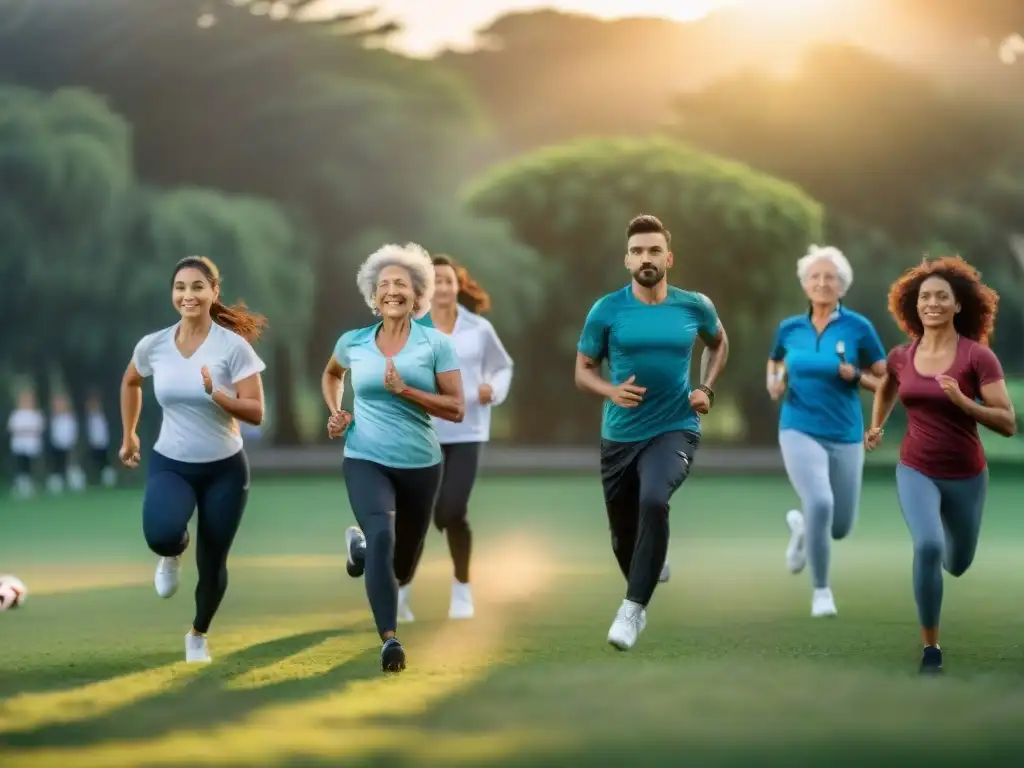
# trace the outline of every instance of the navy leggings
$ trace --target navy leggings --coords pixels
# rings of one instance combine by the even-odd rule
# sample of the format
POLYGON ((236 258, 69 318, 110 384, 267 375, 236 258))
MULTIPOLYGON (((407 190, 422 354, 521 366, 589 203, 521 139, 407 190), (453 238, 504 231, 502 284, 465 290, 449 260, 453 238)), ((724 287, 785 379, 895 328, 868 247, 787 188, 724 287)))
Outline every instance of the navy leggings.
POLYGON ((193 627, 199 633, 207 632, 225 594, 228 582, 227 559, 247 502, 250 476, 248 461, 243 450, 223 460, 206 463, 191 463, 172 460, 154 451, 150 457, 143 506, 143 529, 148 548, 161 557, 175 557, 181 555, 189 544, 188 526, 194 511, 198 509, 196 560, 199 580, 195 592, 196 611, 193 627))
POLYGON ((364 581, 367 597, 380 635, 395 631, 397 626, 398 589, 412 581, 422 553, 442 475, 442 464, 419 468, 392 468, 370 461, 345 457, 343 464, 343 473, 351 507, 366 540, 364 581))

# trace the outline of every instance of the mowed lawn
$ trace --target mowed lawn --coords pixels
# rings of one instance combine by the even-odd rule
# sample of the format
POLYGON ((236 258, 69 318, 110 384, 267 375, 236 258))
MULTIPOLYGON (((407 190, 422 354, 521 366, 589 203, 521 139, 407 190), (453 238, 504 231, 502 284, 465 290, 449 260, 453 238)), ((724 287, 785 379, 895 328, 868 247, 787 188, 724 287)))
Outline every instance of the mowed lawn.
POLYGON ((115 768, 147 765, 483 765, 864 765, 882 758, 931 765, 1017 765, 1024 742, 1024 515, 1024 483, 994 476, 977 563, 962 580, 946 579, 945 633, 946 673, 940 680, 916 676, 919 647, 910 579, 911 549, 889 479, 868 482, 855 536, 834 548, 834 586, 840 614, 836 619, 810 620, 808 575, 790 576, 784 568, 784 513, 795 501, 783 478, 692 478, 674 499, 671 582, 658 588, 640 644, 628 655, 609 649, 604 638, 624 589, 610 552, 598 482, 592 477, 483 479, 474 495, 476 620, 457 623, 446 620, 450 571, 443 539, 433 531, 413 592, 417 623, 401 629, 411 668, 398 678, 383 677, 362 583, 344 575, 342 534, 352 519, 340 480, 254 480, 246 519, 232 556, 230 590, 210 637, 214 663, 203 668, 183 664, 183 636, 192 617, 193 566, 190 560, 180 594, 164 602, 152 590, 153 559, 141 539, 138 488, 22 503, 0 502, 0 570, 17 573, 32 591, 24 608, 0 616, 0 765, 115 768))

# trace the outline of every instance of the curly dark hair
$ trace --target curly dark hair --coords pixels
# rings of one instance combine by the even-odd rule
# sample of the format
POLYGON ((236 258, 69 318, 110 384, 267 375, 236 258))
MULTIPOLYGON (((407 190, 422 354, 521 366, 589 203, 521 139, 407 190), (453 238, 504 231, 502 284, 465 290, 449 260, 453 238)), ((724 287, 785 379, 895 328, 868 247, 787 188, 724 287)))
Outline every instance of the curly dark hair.
POLYGON ((959 256, 947 256, 931 260, 926 259, 919 265, 906 271, 891 287, 888 297, 888 309, 902 330, 910 337, 916 339, 923 335, 923 325, 918 312, 917 303, 921 285, 928 277, 938 277, 949 283, 962 310, 954 317, 954 328, 962 336, 986 345, 993 333, 999 301, 998 293, 982 282, 980 272, 959 256))

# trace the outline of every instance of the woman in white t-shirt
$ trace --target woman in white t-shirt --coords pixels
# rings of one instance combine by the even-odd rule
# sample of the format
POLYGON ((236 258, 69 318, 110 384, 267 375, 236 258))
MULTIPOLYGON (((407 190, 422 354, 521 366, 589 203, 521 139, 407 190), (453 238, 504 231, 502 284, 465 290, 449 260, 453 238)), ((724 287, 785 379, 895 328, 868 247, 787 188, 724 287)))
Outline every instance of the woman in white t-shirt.
POLYGON ((17 407, 9 416, 8 429, 10 436, 10 447, 15 463, 14 495, 19 498, 26 498, 33 495, 35 490, 32 478, 33 466, 43 452, 45 424, 44 416, 37 406, 34 391, 27 389, 19 392, 17 407))
POLYGON ((259 425, 264 415, 264 396, 261 375, 266 366, 251 346, 266 323, 264 318, 248 311, 243 302, 229 307, 220 302, 220 275, 212 260, 188 256, 175 266, 172 281, 172 303, 182 317, 178 323, 139 340, 120 387, 124 439, 118 457, 131 469, 140 463, 140 446, 136 431, 141 408, 143 378, 153 376, 155 396, 163 411, 161 429, 149 460, 143 511, 143 530, 150 549, 160 557, 155 576, 156 592, 166 599, 178 591, 182 555, 189 543, 188 523, 198 507, 196 612, 192 628, 185 638, 186 662, 211 661, 205 636, 227 589, 227 556, 243 515, 249 490, 249 466, 243 449, 238 420, 259 425))
MULTIPOLYGON (((454 571, 449 611, 450 619, 470 619, 475 614, 470 584, 470 566, 472 535, 468 520, 468 504, 475 483, 482 447, 490 438, 491 408, 504 402, 509 392, 513 371, 513 363, 491 323, 481 315, 490 309, 490 297, 470 276, 467 270, 445 255, 434 255, 435 290, 430 314, 422 322, 451 337, 460 361, 465 395, 465 416, 459 423, 434 418, 433 423, 443 450, 443 478, 434 509, 434 524, 446 535, 454 571)), ((414 620, 410 605, 408 584, 399 594, 399 619, 405 623, 414 620)))

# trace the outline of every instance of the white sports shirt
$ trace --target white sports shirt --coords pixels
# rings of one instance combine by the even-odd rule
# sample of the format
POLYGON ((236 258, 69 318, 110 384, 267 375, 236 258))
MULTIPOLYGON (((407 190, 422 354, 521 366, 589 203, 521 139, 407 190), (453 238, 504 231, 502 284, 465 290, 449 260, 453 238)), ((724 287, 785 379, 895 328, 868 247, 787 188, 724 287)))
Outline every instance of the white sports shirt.
POLYGON ((76 446, 79 437, 78 430, 78 422, 76 416, 72 413, 58 413, 52 415, 50 421, 50 438, 52 446, 59 451, 70 451, 76 446))
POLYGON ((101 412, 90 412, 87 416, 87 427, 88 441, 91 448, 98 450, 104 450, 108 448, 110 443, 109 426, 105 415, 101 412))
POLYGON ((212 400, 203 387, 201 367, 208 366, 214 387, 235 394, 238 382, 265 370, 266 366, 249 343, 236 333, 214 323, 207 337, 190 358, 184 358, 174 342, 178 324, 143 337, 136 346, 132 360, 139 373, 145 377, 153 376, 154 391, 163 413, 161 429, 153 449, 168 459, 192 463, 209 463, 233 456, 242 449, 243 443, 237 421, 212 400))
POLYGON ((460 363, 465 404, 465 416, 460 424, 437 418, 432 419, 441 444, 487 442, 490 436, 491 406, 501 404, 507 398, 512 380, 513 362, 501 342, 491 323, 486 319, 460 306, 457 312, 455 324, 451 335, 460 363), (483 384, 489 384, 494 392, 491 405, 481 405, 479 398, 479 387, 483 384))
POLYGON ((43 448, 43 435, 45 428, 45 420, 43 415, 40 411, 32 409, 17 409, 10 414, 8 428, 11 438, 11 452, 16 455, 33 457, 41 455, 43 448))

